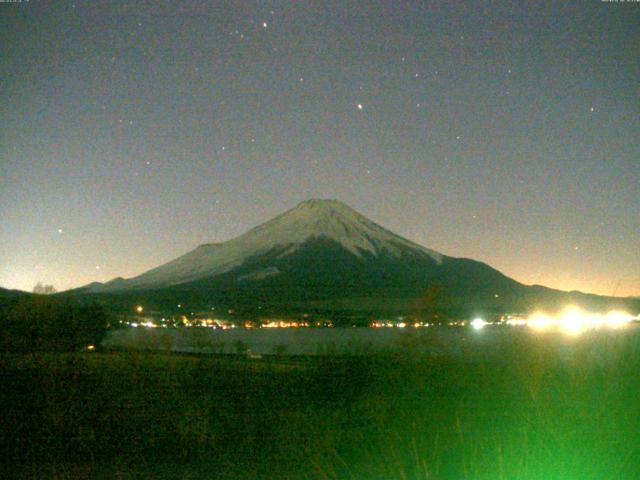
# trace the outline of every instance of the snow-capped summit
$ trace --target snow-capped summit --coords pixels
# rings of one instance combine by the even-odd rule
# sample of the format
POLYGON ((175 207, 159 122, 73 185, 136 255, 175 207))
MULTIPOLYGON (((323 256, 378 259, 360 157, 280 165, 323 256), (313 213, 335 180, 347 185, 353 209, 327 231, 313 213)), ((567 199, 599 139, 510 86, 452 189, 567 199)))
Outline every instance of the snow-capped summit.
POLYGON ((312 199, 300 203, 296 207, 269 221, 251 230, 237 239, 255 246, 292 245, 292 247, 314 237, 324 237, 337 242, 358 257, 367 252, 376 256, 385 250, 389 255, 408 248, 419 250, 440 262, 442 256, 438 253, 407 240, 381 227, 342 202, 335 200, 312 199))
POLYGON ((179 284, 224 273, 242 265, 248 260, 277 250, 280 257, 293 253, 308 241, 316 239, 328 240, 336 243, 356 257, 386 255, 391 257, 409 254, 420 257, 427 257, 436 262, 442 262, 442 255, 403 238, 389 231, 363 216, 342 202, 335 200, 311 199, 300 203, 295 207, 271 220, 252 229, 240 236, 223 243, 201 245, 194 250, 166 264, 126 281, 126 286, 120 281, 117 288, 145 288, 166 286, 179 284))

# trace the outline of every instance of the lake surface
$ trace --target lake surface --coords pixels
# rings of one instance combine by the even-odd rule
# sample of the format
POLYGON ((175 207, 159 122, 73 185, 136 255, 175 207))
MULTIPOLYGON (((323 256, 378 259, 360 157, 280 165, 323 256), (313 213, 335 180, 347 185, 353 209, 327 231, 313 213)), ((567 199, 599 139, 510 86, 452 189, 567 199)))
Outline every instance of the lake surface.
POLYGON ((237 354, 249 351, 254 354, 303 355, 362 355, 379 352, 412 352, 439 355, 452 355, 457 356, 498 354, 502 351, 515 348, 522 342, 538 344, 571 357, 575 347, 589 345, 589 353, 604 358, 614 353, 618 344, 631 342, 640 348, 640 326, 636 323, 621 329, 597 329, 571 335, 558 331, 537 332, 523 326, 489 325, 478 331, 470 327, 433 326, 426 328, 312 328, 247 329, 239 328, 227 330, 200 328, 129 328, 110 331, 102 344, 103 347, 195 353, 237 354))

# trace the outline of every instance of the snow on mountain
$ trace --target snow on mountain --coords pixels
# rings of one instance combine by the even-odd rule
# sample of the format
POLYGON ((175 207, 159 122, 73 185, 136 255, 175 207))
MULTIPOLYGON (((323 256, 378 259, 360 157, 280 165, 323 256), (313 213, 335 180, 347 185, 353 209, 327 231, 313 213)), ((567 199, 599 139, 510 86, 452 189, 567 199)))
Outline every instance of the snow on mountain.
MULTIPOLYGON (((168 263, 128 280, 118 282, 117 288, 144 288, 174 285, 220 274, 242 265, 246 260, 278 250, 280 257, 292 253, 308 240, 322 237, 336 242, 353 254, 358 257, 368 254, 375 256, 382 254, 393 256, 405 255, 409 251, 413 255, 429 257, 439 264, 442 260, 442 255, 403 238, 389 231, 373 222, 343 203, 335 200, 312 199, 302 202, 292 209, 234 239, 218 244, 206 244, 168 263)), ((252 274, 261 277, 279 274, 274 268, 252 274)))

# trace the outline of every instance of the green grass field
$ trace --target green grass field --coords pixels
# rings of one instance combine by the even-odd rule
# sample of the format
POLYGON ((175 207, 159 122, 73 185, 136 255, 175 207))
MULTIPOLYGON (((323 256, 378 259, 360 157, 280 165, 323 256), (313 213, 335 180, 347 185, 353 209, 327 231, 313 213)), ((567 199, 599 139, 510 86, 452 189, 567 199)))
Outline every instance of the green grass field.
POLYGON ((469 358, 429 357, 411 352, 362 357, 245 359, 237 357, 214 357, 143 353, 42 354, 2 356, 0 384, 2 419, 0 430, 1 478, 26 478, 327 479, 480 479, 533 480, 640 479, 640 348, 637 337, 613 334, 594 337, 584 338, 566 359, 545 343, 521 338, 494 354, 469 358), (605 347, 606 358, 592 354, 605 347))

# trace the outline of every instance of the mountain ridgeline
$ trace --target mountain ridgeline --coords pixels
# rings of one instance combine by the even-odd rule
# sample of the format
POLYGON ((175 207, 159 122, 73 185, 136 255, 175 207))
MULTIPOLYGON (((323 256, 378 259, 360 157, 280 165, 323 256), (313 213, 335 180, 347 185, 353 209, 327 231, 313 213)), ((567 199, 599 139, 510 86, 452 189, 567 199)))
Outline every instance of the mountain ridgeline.
POLYGON ((95 297, 126 306, 139 301, 167 311, 182 303, 192 310, 218 306, 254 313, 340 312, 358 314, 377 314, 470 315, 480 313, 526 312, 538 308, 557 308, 571 302, 593 309, 636 306, 638 301, 554 290, 539 286, 525 286, 483 263, 469 259, 449 257, 405 239, 376 224, 343 203, 333 200, 309 200, 234 239, 218 244, 205 244, 174 260, 130 279, 118 278, 103 284, 97 282, 67 293, 95 297))

